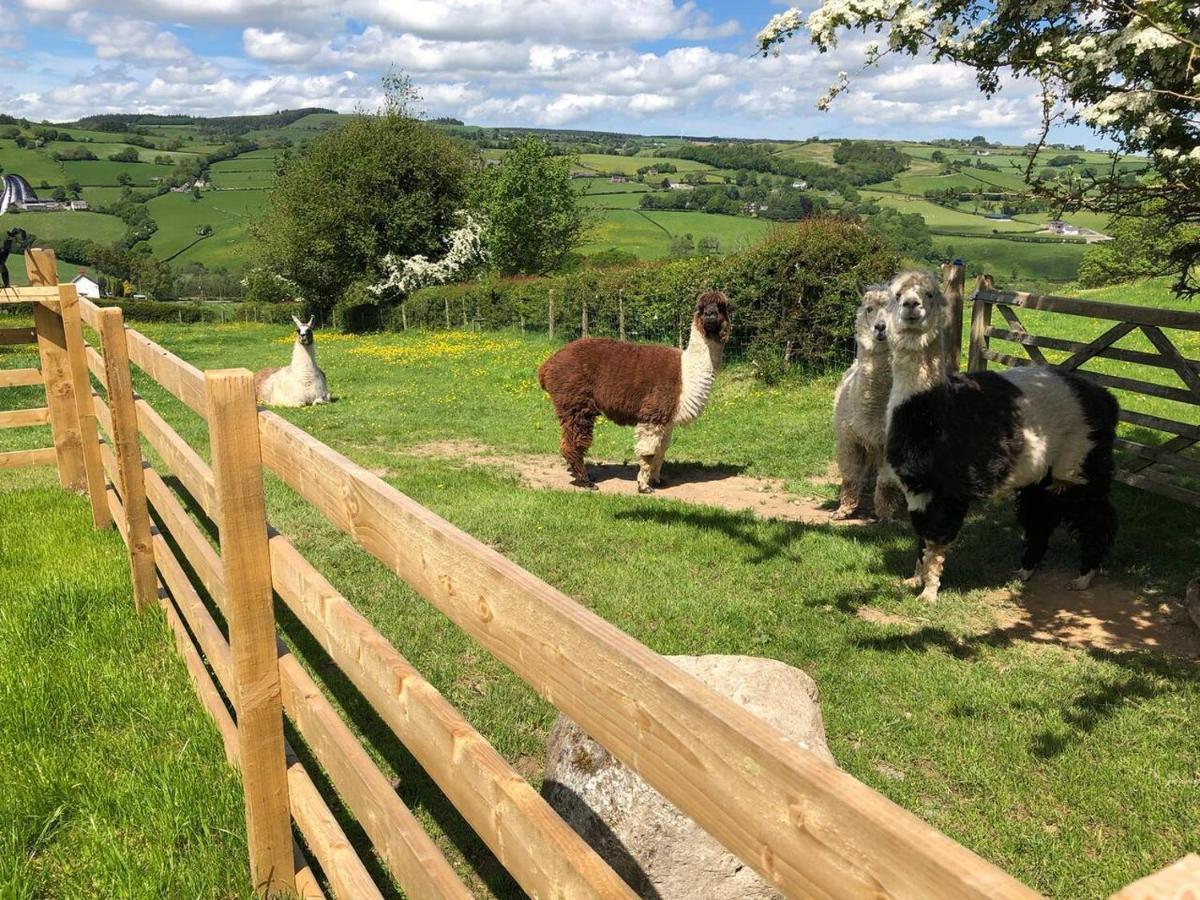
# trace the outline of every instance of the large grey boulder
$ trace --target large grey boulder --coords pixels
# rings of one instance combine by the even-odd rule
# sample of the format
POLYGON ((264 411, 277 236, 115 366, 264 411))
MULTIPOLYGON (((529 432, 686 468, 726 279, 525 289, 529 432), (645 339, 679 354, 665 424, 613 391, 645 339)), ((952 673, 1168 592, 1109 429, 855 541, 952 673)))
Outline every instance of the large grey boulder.
MULTIPOLYGON (((666 799, 584 733, 572 720, 560 715, 549 735, 543 793, 551 805, 642 897, 669 900, 764 900, 781 896, 756 873, 718 843, 666 799)), ((787 738, 832 764, 813 680, 804 672, 775 660, 751 656, 668 656, 673 663, 774 726, 787 738)))

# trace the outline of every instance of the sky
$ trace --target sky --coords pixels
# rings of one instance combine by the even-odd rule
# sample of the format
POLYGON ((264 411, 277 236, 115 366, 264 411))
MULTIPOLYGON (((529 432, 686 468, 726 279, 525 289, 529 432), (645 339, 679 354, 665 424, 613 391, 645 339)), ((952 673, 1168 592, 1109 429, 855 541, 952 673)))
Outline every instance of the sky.
MULTIPOLYGON (((784 4, 764 0, 290 0, 0 0, 0 112, 36 120, 65 121, 100 112, 180 113, 218 116, 317 106, 343 111, 379 108, 381 75, 393 67, 407 71, 421 92, 425 115, 455 117, 472 124, 555 127, 644 133, 799 139, 815 136, 908 139, 983 136, 1020 144, 1036 136, 1040 110, 1032 83, 1009 83, 992 99, 980 94, 968 69, 907 58, 862 71, 862 38, 847 36, 833 53, 821 54, 799 35, 775 58, 754 54, 754 36, 784 4), (840 69, 850 73, 854 87, 824 113, 814 105, 840 69)), ((1100 143, 1082 128, 1066 128, 1055 139, 1092 146, 1100 143)))

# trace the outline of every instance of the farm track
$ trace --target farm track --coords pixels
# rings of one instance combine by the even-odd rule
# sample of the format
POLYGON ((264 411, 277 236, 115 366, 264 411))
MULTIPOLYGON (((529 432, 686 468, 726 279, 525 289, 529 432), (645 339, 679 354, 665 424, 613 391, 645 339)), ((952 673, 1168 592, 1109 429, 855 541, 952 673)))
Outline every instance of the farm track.
MULTIPOLYGON (((1200 659, 1200 634, 1180 601, 1100 576, 1088 591, 1073 591, 1067 587, 1074 574, 1054 569, 1037 572, 1031 580, 1015 589, 1003 588, 987 592, 983 599, 993 621, 984 625, 978 639, 985 642, 1020 642, 1049 644, 1101 652, 1138 651, 1188 659, 1200 659)), ((866 520, 830 521, 832 502, 785 491, 782 480, 744 476, 735 468, 668 462, 663 470, 669 481, 646 502, 667 501, 749 512, 759 518, 841 529, 873 526, 866 520)), ((409 449, 409 454, 460 460, 466 465, 513 471, 526 487, 543 490, 579 491, 559 457, 544 455, 504 455, 483 444, 466 441, 429 442, 409 449)), ((601 494, 636 496, 636 463, 601 462, 589 464, 589 472, 601 494)), ((856 611, 860 618, 919 629, 920 620, 891 615, 864 604, 856 611)))

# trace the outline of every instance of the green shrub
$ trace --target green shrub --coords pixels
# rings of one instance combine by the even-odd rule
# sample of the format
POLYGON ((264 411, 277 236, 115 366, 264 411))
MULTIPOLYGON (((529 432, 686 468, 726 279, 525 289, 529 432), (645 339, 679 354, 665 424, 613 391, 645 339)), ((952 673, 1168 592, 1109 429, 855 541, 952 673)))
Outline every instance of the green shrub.
POLYGON ((297 312, 299 308, 296 304, 260 303, 232 303, 166 302, 105 297, 97 301, 98 305, 121 308, 127 321, 138 322, 210 323, 252 321, 276 324, 289 324, 291 315, 297 312))

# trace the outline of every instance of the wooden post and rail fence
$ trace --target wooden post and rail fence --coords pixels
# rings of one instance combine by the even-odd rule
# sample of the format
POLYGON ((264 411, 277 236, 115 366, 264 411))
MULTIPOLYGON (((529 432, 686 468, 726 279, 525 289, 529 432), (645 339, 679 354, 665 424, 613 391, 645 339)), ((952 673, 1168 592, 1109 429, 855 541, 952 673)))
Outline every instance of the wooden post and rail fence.
MULTIPOLYGON (((242 771, 251 878, 264 896, 379 898, 383 893, 284 734, 285 716, 399 888, 413 898, 466 898, 472 895, 314 679, 277 634, 274 596, 293 613, 527 894, 534 897, 627 898, 635 894, 459 712, 266 519, 262 470, 268 469, 787 897, 1026 898, 1036 893, 843 771, 819 759, 604 620, 289 422, 255 406, 251 374, 244 370, 203 372, 123 324, 121 311, 97 307, 48 274, 0 296, 0 302, 33 304, 35 327, 0 331, 0 343, 38 343, 41 368, 0 371, 0 385, 46 385, 46 407, 1 415, 0 425, 51 424, 54 447, 0 455, 0 466, 56 464, 63 487, 88 493, 96 526, 115 525, 127 544, 135 604, 161 607, 198 694, 224 739, 226 755, 242 771), (207 422, 211 441, 210 465, 133 388, 134 369, 158 384, 207 422), (187 510, 189 503, 217 526, 215 544, 187 510), (294 836, 293 825, 324 876, 318 879, 294 836), (162 463, 154 466, 143 456, 143 439, 162 463)), ((1177 897, 1180 885, 1200 886, 1200 857, 1192 856, 1119 892, 1123 900, 1177 897)), ((49 251, 29 251, 29 272, 54 273, 49 251)))

